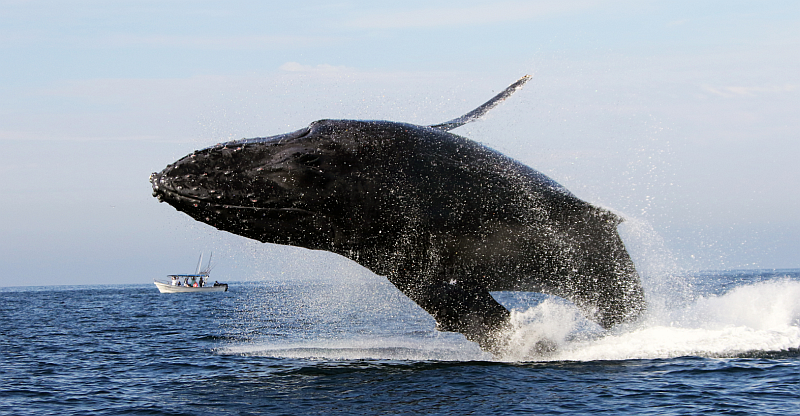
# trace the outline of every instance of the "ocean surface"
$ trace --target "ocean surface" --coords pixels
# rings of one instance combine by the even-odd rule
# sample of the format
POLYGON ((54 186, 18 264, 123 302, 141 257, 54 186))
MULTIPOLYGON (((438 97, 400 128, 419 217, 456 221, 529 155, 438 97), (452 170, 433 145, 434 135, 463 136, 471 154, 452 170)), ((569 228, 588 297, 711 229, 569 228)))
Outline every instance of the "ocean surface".
POLYGON ((232 282, 228 293, 160 294, 153 284, 3 288, 0 297, 0 415, 210 415, 405 414, 636 414, 669 415, 703 414, 778 415, 800 414, 800 270, 709 272, 669 276, 648 288, 649 311, 643 321, 606 332, 582 318, 572 305, 558 298, 522 293, 496 293, 497 299, 513 310, 514 329, 508 351, 498 358, 483 352, 458 334, 436 332, 431 318, 380 277, 364 273, 351 279, 232 282))

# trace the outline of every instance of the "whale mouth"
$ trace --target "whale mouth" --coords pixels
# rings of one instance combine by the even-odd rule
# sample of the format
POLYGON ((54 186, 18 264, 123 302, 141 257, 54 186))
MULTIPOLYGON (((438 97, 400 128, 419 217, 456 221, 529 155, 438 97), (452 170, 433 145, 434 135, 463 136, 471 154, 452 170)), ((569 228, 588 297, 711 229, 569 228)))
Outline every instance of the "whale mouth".
MULTIPOLYGON (((221 230, 244 236, 258 241, 289 245, 300 244, 304 247, 315 249, 329 247, 339 233, 335 221, 321 213, 310 210, 305 206, 296 206, 303 202, 296 198, 296 194, 283 195, 280 199, 275 197, 265 198, 252 205, 239 203, 235 200, 217 199, 214 193, 210 199, 208 193, 217 188, 193 189, 184 187, 178 189, 168 168, 160 173, 155 173, 150 176, 154 196, 161 202, 166 202, 177 210, 199 221, 221 230)), ((185 180, 185 175, 177 177, 185 180)))
POLYGON ((157 198, 159 202, 164 202, 177 207, 178 205, 187 207, 191 207, 200 209, 249 211, 253 212, 270 213, 290 213, 308 215, 316 215, 313 211, 295 207, 258 206, 256 205, 244 205, 232 203, 218 202, 213 199, 187 195, 169 185, 168 178, 164 173, 155 172, 151 174, 149 179, 153 189, 152 196, 157 198))

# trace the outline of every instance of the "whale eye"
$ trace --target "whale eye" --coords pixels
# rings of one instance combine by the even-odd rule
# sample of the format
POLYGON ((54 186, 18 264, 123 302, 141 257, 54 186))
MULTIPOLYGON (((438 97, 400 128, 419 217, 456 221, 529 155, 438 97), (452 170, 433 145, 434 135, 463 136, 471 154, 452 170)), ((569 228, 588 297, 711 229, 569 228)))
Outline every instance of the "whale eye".
POLYGON ((319 155, 315 154, 308 153, 304 153, 297 157, 297 162, 304 165, 308 166, 312 166, 316 167, 320 165, 321 161, 319 155))

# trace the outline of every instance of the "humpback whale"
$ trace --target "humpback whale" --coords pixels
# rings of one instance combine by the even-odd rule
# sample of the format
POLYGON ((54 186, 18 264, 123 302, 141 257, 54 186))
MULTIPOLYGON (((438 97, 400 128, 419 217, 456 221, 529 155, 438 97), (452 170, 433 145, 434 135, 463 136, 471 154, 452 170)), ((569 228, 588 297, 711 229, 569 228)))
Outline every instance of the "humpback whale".
POLYGON ((193 152, 150 176, 154 196, 197 220, 228 232, 263 242, 332 252, 350 259, 384 277, 434 318, 439 330, 459 332, 488 351, 498 351, 503 345, 503 330, 509 327, 510 312, 492 297, 491 291, 532 291, 559 296, 572 302, 590 319, 606 328, 636 319, 645 309, 644 295, 637 272, 616 229, 622 219, 608 210, 587 203, 547 176, 488 147, 448 131, 476 119, 520 88, 529 79, 527 75, 481 106, 463 116, 444 123, 426 126, 387 121, 319 120, 298 131, 269 137, 236 140, 193 152))

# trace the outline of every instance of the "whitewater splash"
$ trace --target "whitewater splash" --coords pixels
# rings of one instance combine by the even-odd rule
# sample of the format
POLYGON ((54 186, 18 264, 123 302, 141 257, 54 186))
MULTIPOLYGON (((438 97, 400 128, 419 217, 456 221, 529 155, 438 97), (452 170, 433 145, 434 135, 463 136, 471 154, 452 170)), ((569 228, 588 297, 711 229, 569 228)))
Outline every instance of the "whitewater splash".
POLYGON ((641 322, 604 331, 588 320, 570 303, 552 297, 524 310, 513 310, 509 346, 501 356, 493 357, 456 334, 439 334, 420 338, 407 336, 389 337, 365 337, 354 339, 289 343, 245 344, 220 348, 219 353, 293 358, 337 360, 424 360, 451 361, 492 360, 510 362, 619 360, 670 358, 684 356, 715 357, 735 357, 747 354, 797 350, 800 346, 800 282, 786 278, 738 286, 722 295, 702 295, 683 305, 670 308, 654 308, 641 322))
POLYGON ((584 321, 577 311, 555 301, 547 301, 526 311, 513 313, 515 329, 512 335, 512 347, 502 360, 566 360, 577 361, 669 358, 683 356, 722 357, 735 357, 746 353, 784 351, 800 348, 800 282, 783 279, 740 286, 721 296, 701 296, 692 303, 679 309, 653 311, 640 323, 601 334, 595 331, 576 330, 584 321), (558 345, 553 351, 539 351, 536 347, 543 339, 558 345))

